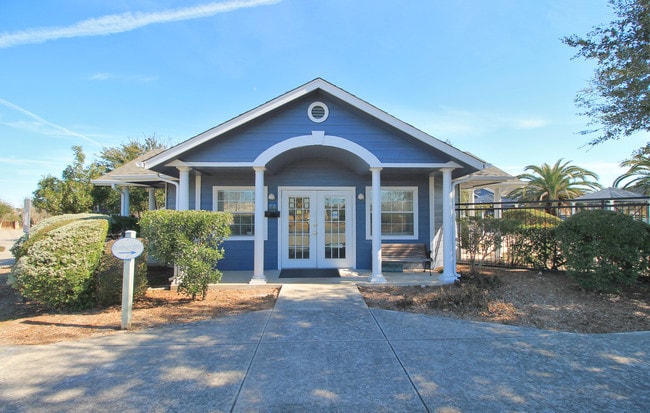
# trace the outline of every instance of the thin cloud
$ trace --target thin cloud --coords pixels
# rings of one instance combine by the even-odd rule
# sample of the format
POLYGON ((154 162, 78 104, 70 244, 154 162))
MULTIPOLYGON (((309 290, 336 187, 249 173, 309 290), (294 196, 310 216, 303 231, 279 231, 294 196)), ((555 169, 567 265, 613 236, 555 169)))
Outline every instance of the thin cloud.
POLYGON ((273 4, 281 0, 233 0, 222 2, 214 2, 187 8, 174 9, 148 13, 137 12, 133 13, 129 12, 88 19, 68 26, 34 28, 16 32, 0 34, 0 48, 7 48, 20 45, 42 43, 52 40, 67 38, 107 35, 126 32, 154 24, 188 20, 213 16, 217 14, 228 12, 240 9, 273 4))
POLYGON ((18 129, 36 129, 42 133, 47 134, 54 134, 50 132, 67 136, 80 138, 103 148, 103 144, 86 136, 51 122, 27 110, 4 99, 0 99, 0 105, 1 105, 20 113, 30 118, 35 121, 35 128, 24 122, 16 122, 10 123, 4 122, 4 124, 18 129))
POLYGON ((144 83, 154 82, 159 78, 155 76, 129 75, 118 75, 110 73, 104 72, 99 72, 89 76, 89 80, 94 81, 103 81, 114 80, 127 82, 144 83))

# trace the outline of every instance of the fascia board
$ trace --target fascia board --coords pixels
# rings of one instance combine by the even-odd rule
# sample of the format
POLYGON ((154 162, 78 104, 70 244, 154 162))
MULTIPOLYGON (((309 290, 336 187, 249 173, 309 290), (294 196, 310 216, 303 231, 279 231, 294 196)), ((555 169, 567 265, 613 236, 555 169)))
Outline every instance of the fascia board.
POLYGON ((387 124, 415 138, 432 147, 445 153, 477 170, 481 170, 487 167, 487 163, 435 138, 379 109, 365 101, 322 79, 318 78, 255 108, 216 127, 210 129, 166 151, 143 162, 145 168, 150 169, 178 156, 187 151, 208 141, 213 138, 236 128, 288 103, 319 89, 353 106, 387 124))

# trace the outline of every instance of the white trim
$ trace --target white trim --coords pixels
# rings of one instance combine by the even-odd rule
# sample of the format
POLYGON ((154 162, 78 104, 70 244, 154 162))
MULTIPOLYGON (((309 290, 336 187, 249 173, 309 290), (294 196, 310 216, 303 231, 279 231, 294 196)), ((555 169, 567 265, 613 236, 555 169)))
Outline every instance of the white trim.
POLYGON ((149 169, 180 156, 184 153, 212 139, 236 128, 319 89, 363 111, 381 121, 468 165, 474 169, 481 170, 488 166, 485 162, 427 134, 347 92, 322 79, 318 78, 306 84, 290 91, 262 105, 224 123, 185 141, 143 162, 144 168, 149 169))
POLYGON ((400 168, 423 169, 430 169, 453 168, 461 168, 462 166, 454 162, 450 161, 445 163, 383 163, 382 166, 384 168, 400 168))
POLYGON ((312 131, 312 135, 303 135, 287 139, 270 147, 260 154, 253 162, 253 166, 264 166, 274 158, 290 150, 297 148, 318 145, 333 147, 345 150, 357 156, 366 162, 371 167, 381 167, 381 163, 379 159, 367 149, 347 139, 336 136, 327 135, 322 131, 312 131))
POLYGON ((308 108, 308 109, 307 113, 310 120, 315 123, 321 123, 323 122, 328 118, 329 114, 329 109, 326 104, 316 101, 318 102, 313 102, 308 108), (323 117, 319 118, 315 118, 312 113, 313 108, 317 106, 323 107, 324 113, 323 117))
MULTIPOLYGON (((418 200, 419 198, 417 186, 382 186, 380 191, 413 191, 414 235, 387 235, 382 233, 381 240, 415 240, 419 239, 419 207, 418 200)), ((367 201, 365 206, 366 220, 366 240, 372 240, 370 222, 371 224, 370 208, 372 201, 371 191, 372 187, 366 185, 365 192, 366 192, 365 197, 367 201)))
MULTIPOLYGON (((212 187, 212 210, 217 212, 217 192, 221 190, 222 191, 251 191, 255 194, 255 186, 230 186, 216 185, 212 187)), ((254 235, 238 235, 236 236, 230 236, 226 241, 254 241, 254 235)), ((265 223, 262 229, 264 232, 264 241, 268 240, 268 218, 264 218, 265 223)), ((268 207, 268 188, 266 185, 264 188, 264 206, 266 210, 268 207)))

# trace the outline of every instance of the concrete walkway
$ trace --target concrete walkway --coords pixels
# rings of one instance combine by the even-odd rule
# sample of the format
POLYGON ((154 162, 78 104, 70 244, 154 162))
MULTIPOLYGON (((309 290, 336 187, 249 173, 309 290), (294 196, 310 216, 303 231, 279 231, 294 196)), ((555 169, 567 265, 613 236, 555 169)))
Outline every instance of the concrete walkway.
POLYGON ((190 324, 49 345, 0 347, 0 410, 7 412, 57 412, 79 411, 110 412, 454 412, 554 411, 591 412, 599 411, 642 412, 650 407, 650 332, 600 335, 568 334, 463 321, 367 308, 353 284, 284 284, 274 309, 190 324))
POLYGON ((15 261, 10 249, 19 238, 24 234, 22 229, 14 229, 2 228, 0 231, 0 247, 4 247, 4 251, 0 251, 0 268, 7 267, 11 267, 15 261))

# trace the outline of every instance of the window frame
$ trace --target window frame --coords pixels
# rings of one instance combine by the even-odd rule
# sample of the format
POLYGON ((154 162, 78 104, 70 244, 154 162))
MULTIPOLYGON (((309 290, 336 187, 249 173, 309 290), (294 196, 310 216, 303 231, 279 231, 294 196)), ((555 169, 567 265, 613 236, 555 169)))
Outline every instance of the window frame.
MULTIPOLYGON (((212 210, 216 212, 224 212, 217 210, 218 202, 218 191, 232 192, 251 191, 253 194, 253 202, 255 202, 255 186, 213 186, 212 203, 212 210)), ((254 234, 252 235, 232 235, 225 240, 227 241, 254 241, 254 234)), ((268 218, 264 217, 264 224, 262 229, 264 236, 264 240, 268 240, 268 218)), ((268 187, 264 186, 264 210, 268 210, 268 187)), ((253 209, 253 226, 255 221, 255 212, 253 209)), ((254 230, 258 230, 255 227, 254 230)))
MULTIPOLYGON (((418 192, 419 188, 416 186, 382 186, 380 191, 411 191, 413 195, 413 235, 404 235, 382 234, 381 239, 384 240, 419 240, 419 199, 418 192)), ((366 240, 372 240, 371 216, 372 194, 372 186, 366 186, 365 193, 365 197, 366 201, 365 205, 366 213, 366 240)))

